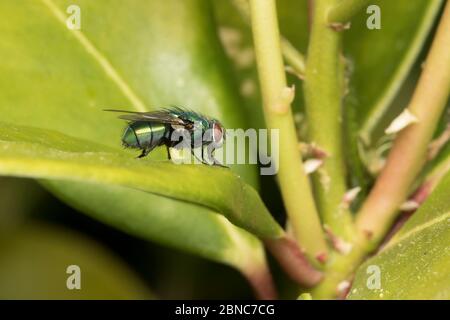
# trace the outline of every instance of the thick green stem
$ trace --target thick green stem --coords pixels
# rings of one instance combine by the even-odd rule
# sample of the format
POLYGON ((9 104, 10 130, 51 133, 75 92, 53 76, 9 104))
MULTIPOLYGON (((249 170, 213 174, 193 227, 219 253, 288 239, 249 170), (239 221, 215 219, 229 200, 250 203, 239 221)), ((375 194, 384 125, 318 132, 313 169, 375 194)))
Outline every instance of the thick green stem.
POLYGON ((323 275, 320 271, 316 270, 300 250, 295 241, 288 236, 284 236, 277 239, 268 239, 264 241, 265 244, 268 249, 281 265, 288 276, 302 286, 307 287, 311 287, 317 284, 322 279, 323 275))
POLYGON ((285 74, 280 45, 280 39, 275 0, 250 0, 250 7, 252 26, 259 77, 264 107, 264 113, 268 129, 279 129, 279 146, 278 179, 284 203, 297 240, 301 246, 310 257, 324 257, 327 252, 327 247, 309 183, 303 167, 300 155, 295 147, 298 143, 290 104, 293 97, 293 90, 287 87, 285 74))
POLYGON ((343 201, 346 191, 346 176, 343 151, 342 111, 342 101, 344 92, 343 85, 343 59, 341 55, 341 34, 329 27, 327 20, 327 13, 330 7, 336 4, 339 0, 315 0, 314 5, 311 38, 308 51, 304 89, 310 141, 326 153, 326 157, 323 165, 314 176, 314 181, 319 210, 322 216, 323 221, 335 235, 346 240, 350 240, 352 232, 352 222, 350 214, 343 201))
POLYGON ((366 255, 367 251, 365 247, 361 246, 354 246, 348 255, 342 255, 334 251, 330 258, 330 262, 327 266, 324 279, 314 288, 310 292, 314 300, 315 299, 326 299, 343 298, 350 283, 349 275, 357 268, 366 255), (343 284, 348 286, 343 286, 340 288, 343 284))
MULTIPOLYGON (((298 51, 287 39, 280 35, 281 41, 281 50, 284 58, 286 62, 293 70, 298 77, 302 78, 304 74, 305 68, 305 60, 303 54, 298 51)), ((242 17, 245 22, 250 22, 250 16, 248 2, 247 0, 232 0, 232 3, 236 9, 242 17)))
POLYGON ((342 0, 337 2, 336 2, 334 6, 329 9, 328 18, 328 23, 345 23, 351 20, 351 18, 355 15, 366 6, 369 2, 369 0, 342 0))
POLYGON ((293 70, 298 76, 299 78, 303 78, 304 77, 305 69, 305 60, 303 55, 287 40, 283 38, 281 40, 281 48, 284 58, 286 62, 293 70))
POLYGON ((428 145, 436 128, 440 116, 445 107, 450 91, 450 3, 448 1, 421 76, 408 109, 418 118, 419 122, 408 127, 399 134, 390 153, 386 164, 373 189, 358 215, 357 220, 358 233, 354 240, 354 246, 349 255, 337 255, 332 257, 326 271, 325 278, 312 292, 314 298, 335 298, 338 294, 338 284, 347 279, 368 253, 374 249, 386 233, 395 218, 399 206, 406 198, 414 180, 421 169, 426 158, 428 145))
POLYGON ((417 118, 418 122, 407 127, 399 133, 389 154, 386 164, 378 178, 375 185, 357 216, 357 227, 359 231, 369 236, 371 241, 375 244, 382 238, 396 216, 399 206, 407 197, 412 184, 423 167, 426 160, 428 147, 439 120, 448 100, 450 89, 450 2, 447 2, 442 19, 419 81, 409 106, 408 110, 417 118))
POLYGON ((249 268, 244 270, 243 274, 249 282, 254 292, 256 297, 261 300, 270 300, 277 299, 277 293, 274 285, 272 276, 270 271, 268 268, 266 262, 260 266, 251 266, 254 268, 249 268))

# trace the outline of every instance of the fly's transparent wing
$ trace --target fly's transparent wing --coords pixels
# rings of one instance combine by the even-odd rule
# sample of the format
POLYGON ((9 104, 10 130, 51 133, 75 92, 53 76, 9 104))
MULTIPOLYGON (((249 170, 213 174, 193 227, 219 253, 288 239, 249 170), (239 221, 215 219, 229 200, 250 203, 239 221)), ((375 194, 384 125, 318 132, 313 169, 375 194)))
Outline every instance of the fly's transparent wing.
POLYGON ((123 120, 132 121, 146 121, 164 123, 174 125, 178 125, 182 126, 187 125, 186 121, 180 118, 173 114, 168 110, 160 110, 148 112, 138 112, 119 110, 108 109, 103 111, 126 113, 118 117, 123 120))

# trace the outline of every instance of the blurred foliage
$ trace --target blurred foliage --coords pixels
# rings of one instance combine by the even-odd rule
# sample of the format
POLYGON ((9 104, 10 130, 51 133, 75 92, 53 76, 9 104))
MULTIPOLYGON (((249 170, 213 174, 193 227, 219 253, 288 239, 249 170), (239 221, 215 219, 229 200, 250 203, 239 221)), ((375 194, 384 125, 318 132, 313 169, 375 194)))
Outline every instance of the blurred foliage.
POLYGON ((119 260, 92 241, 70 231, 55 227, 46 226, 38 224, 31 224, 20 228, 12 237, 1 237, 0 248, 0 299, 147 299, 152 297, 148 289, 144 287, 139 279, 119 260), (66 273, 67 267, 76 264, 80 269, 80 289, 67 290, 66 282, 70 274, 66 273))
MULTIPOLYGON (((3 164, 14 165, 14 160, 29 161, 28 170, 17 161, 14 175, 44 177, 35 172, 55 173, 55 167, 47 162, 39 168, 39 152, 42 160, 75 159, 98 159, 106 166, 114 162, 106 154, 113 153, 132 167, 159 163, 141 177, 156 189, 163 185, 169 192, 154 194, 115 185, 86 183, 84 178, 40 181, 53 195, 29 180, 0 178, 0 298, 151 298, 150 287, 158 298, 248 298, 253 296, 237 271, 217 263, 224 263, 239 269, 265 262, 261 243, 253 236, 219 216, 211 203, 253 214, 261 213, 265 207, 257 199, 257 213, 242 198, 236 191, 242 186, 262 187, 261 196, 278 220, 283 221, 284 215, 275 179, 264 177, 259 182, 255 166, 233 166, 232 171, 241 177, 243 182, 236 183, 237 177, 204 167, 198 175, 184 168, 165 174, 165 150, 154 150, 147 160, 135 161, 133 152, 120 150, 119 141, 124 123, 101 109, 150 110, 169 105, 185 106, 218 118, 229 128, 264 128, 250 28, 231 1, 215 0, 124 1, 120 0, 6 0, 0 2, 0 109, 4 123, 1 138, 3 164), (86 285, 80 293, 63 288, 67 277, 65 270, 68 264, 80 264, 86 285), (81 32, 69 30, 65 25, 66 9, 71 4, 80 5, 82 16, 81 32), (211 188, 189 190, 188 185, 203 182, 211 188), (149 240, 177 249, 168 250, 149 240), (13 133, 20 126, 30 128, 13 133), (214 182, 219 183, 218 191, 213 188, 214 182), (175 187, 180 180, 183 188, 175 187)), ((442 0, 374 0, 382 9, 382 30, 368 30, 365 26, 366 13, 362 12, 345 35, 344 55, 348 61, 349 93, 344 107, 350 184, 369 188, 373 178, 367 171, 367 160, 373 153, 385 127, 408 102, 421 68, 426 38, 432 28, 442 0), (357 148, 361 137, 365 137, 366 149, 357 148)), ((350 298, 448 298, 448 257, 441 254, 447 252, 448 230, 444 217, 448 212, 448 178, 387 248, 360 268, 350 298), (384 292, 367 291, 365 267, 372 262, 382 266, 384 292), (426 222, 434 219, 440 222, 429 226, 426 222)), ((298 49, 306 55, 308 36, 307 1, 278 0, 281 33, 298 49)), ((300 136, 305 137, 304 130, 302 81, 292 74, 288 82, 296 85, 295 113, 300 136)), ((275 266, 271 266, 283 298, 295 297, 295 288, 275 266)), ((447 147, 435 163, 449 160, 447 147)), ((439 133, 449 124, 447 115, 441 122, 439 133)), ((249 222, 262 224, 255 216, 247 216, 249 222)))

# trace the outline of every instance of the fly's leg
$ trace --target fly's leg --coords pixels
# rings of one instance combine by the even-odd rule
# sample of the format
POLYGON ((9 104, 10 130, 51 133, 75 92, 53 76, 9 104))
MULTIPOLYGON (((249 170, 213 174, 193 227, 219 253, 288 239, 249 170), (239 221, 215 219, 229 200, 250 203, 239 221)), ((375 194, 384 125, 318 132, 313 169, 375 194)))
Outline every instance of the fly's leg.
POLYGON ((203 146, 200 147, 201 153, 200 151, 201 157, 201 158, 203 161, 201 162, 206 163, 208 162, 203 159, 205 159, 204 156, 204 150, 203 146))
POLYGON ((143 148, 141 154, 136 158, 142 158, 148 155, 155 147, 156 146, 153 146, 149 148, 143 148))
POLYGON ((222 164, 216 159, 215 158, 213 152, 214 154, 215 149, 214 145, 210 144, 206 147, 207 151, 208 158, 212 160, 214 166, 218 166, 226 168, 230 168, 229 167, 222 164))
POLYGON ((167 155, 168 159, 171 160, 172 159, 170 151, 170 147, 166 145, 167 155))
POLYGON ((195 153, 193 148, 191 148, 191 154, 199 161, 204 164, 209 165, 209 163, 208 163, 203 159, 198 157, 195 153))
POLYGON ((148 155, 151 150, 152 149, 148 149, 144 148, 141 153, 137 158, 142 158, 148 155))

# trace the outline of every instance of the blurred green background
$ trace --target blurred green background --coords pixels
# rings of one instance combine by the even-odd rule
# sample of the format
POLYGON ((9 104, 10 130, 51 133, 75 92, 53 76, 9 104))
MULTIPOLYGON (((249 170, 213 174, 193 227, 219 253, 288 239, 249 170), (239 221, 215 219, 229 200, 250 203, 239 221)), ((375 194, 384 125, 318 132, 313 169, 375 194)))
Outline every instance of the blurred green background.
POLYGON ((253 298, 252 292, 239 272, 228 267, 132 237, 98 222, 73 209, 60 201, 32 179, 0 178, 0 299, 23 299, 148 299, 155 298, 162 299, 253 298), (66 273, 66 268, 71 264, 79 265, 81 269, 81 290, 67 290, 65 281, 70 275, 66 273))
MULTIPOLYGON (((0 178, 0 299, 24 298, 29 299, 85 299, 100 298, 123 299, 249 299, 254 297, 245 279, 237 270, 199 257, 137 238, 102 223, 62 202, 37 182, 30 179, 0 178), (81 290, 67 290, 66 285, 66 268, 73 263, 81 268, 81 290)), ((210 107, 213 111, 228 117, 230 122, 246 123, 247 127, 262 127, 262 121, 256 84, 254 60, 248 62, 238 61, 228 41, 233 41, 233 31, 241 30, 237 45, 245 49, 251 46, 251 33, 242 20, 223 0, 215 0, 214 11, 220 37, 226 48, 214 48, 220 56, 222 50, 228 54, 227 61, 219 70, 227 69, 227 75, 234 80, 217 79, 204 71, 207 76, 197 82, 214 82, 208 90, 230 105, 243 102, 242 111, 238 116, 234 109, 224 111, 222 105, 210 107), (242 96, 233 98, 239 88, 242 96), (228 84, 226 90, 221 87, 222 83, 228 84), (233 70, 228 70, 228 64, 234 66, 233 70)), ((279 14, 282 33, 301 51, 305 53, 307 41, 305 1, 280 0, 279 14)), ((375 140, 381 136, 382 128, 393 119, 408 101, 421 68, 422 61, 429 45, 428 41, 397 97, 373 134, 375 140)), ((259 177, 261 198, 280 222, 284 223, 283 207, 273 177, 259 177)), ((139 77, 134 78, 146 94, 152 95, 153 101, 167 101, 174 93, 167 89, 172 80, 169 68, 160 88, 147 90, 139 77)), ((279 270, 276 264, 269 258, 270 263, 281 297, 291 297, 296 289, 279 270)), ((295 83, 299 91, 294 104, 295 112, 302 112, 301 81, 290 75, 289 82, 295 83)), ((365 31, 352 31, 347 39, 356 46, 365 31)), ((373 181, 366 171, 353 179, 364 179, 368 186, 373 181)), ((351 61, 364 62, 364 58, 352 52, 351 61)), ((182 101, 191 89, 174 98, 182 101)), ((348 165, 361 165, 353 158, 348 165)), ((141 70, 138 65, 133 72, 139 75, 141 70)), ((204 56, 199 55, 195 58, 203 63, 204 56)), ((92 19, 101 26, 102 19, 92 19)), ((448 122, 448 112, 441 123, 448 122)), ((393 69, 397 61, 390 61, 393 69)), ((366 80, 365 84, 368 88, 371 84, 366 80)), ((130 51, 135 48, 121 48, 130 51)), ((415 19, 406 15, 405 19, 415 19)), ((201 43, 200 48, 208 45, 201 43)))

